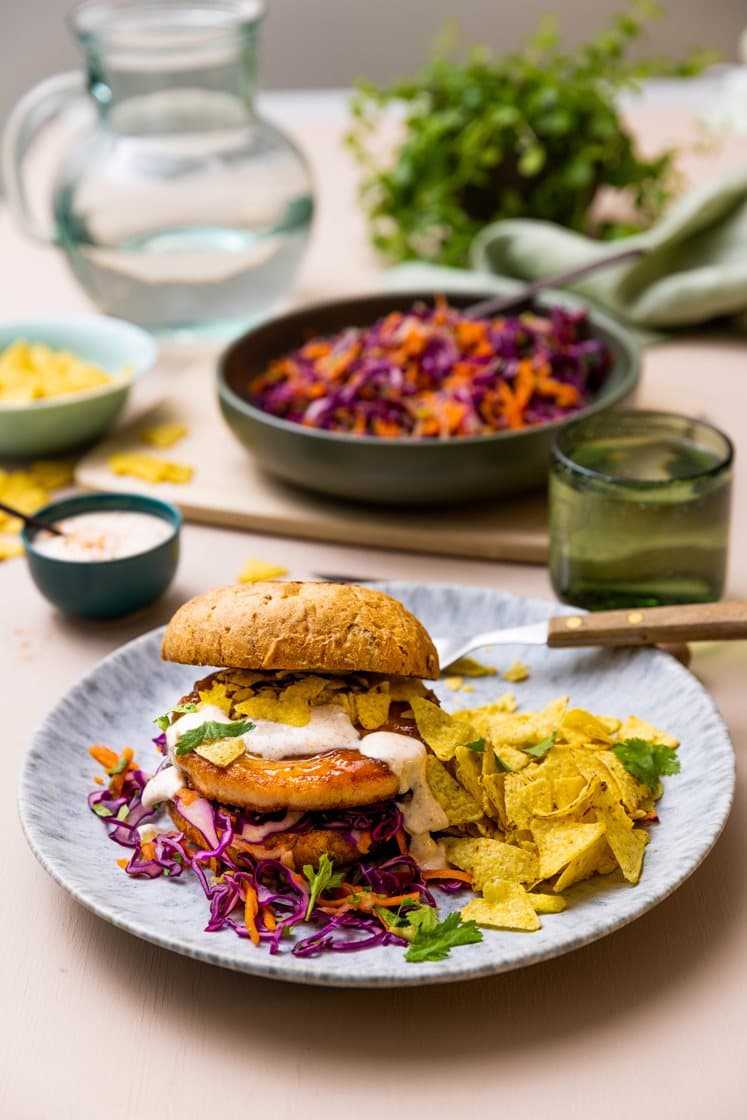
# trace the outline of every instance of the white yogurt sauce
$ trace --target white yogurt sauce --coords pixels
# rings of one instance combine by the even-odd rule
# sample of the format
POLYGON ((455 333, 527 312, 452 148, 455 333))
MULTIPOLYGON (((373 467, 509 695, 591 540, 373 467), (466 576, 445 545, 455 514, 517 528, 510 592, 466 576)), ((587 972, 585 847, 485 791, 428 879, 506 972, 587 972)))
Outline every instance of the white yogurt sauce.
POLYGON ((62 560, 95 562, 119 559, 147 551, 166 540, 173 531, 173 526, 163 518, 154 515, 138 512, 105 510, 71 516, 54 523, 67 535, 61 536, 46 532, 39 532, 33 539, 34 549, 49 556, 62 560))
MULTIPOLYGON (((430 832, 446 828, 449 822, 443 809, 432 793, 426 779, 426 750, 422 743, 406 735, 385 731, 374 732, 362 737, 341 708, 333 704, 312 708, 309 724, 299 727, 260 719, 254 720, 254 728, 241 737, 250 755, 272 761, 294 758, 310 757, 336 749, 353 749, 370 758, 384 762, 399 781, 399 795, 411 794, 409 800, 398 803, 404 817, 404 827, 413 839, 411 849, 420 866, 445 867, 445 858, 442 847, 431 839, 430 832)), ((159 801, 169 799, 185 782, 179 763, 176 751, 180 735, 208 721, 227 723, 233 722, 224 710, 207 704, 196 711, 185 713, 165 730, 168 755, 173 765, 157 773, 148 783, 143 794, 143 804, 149 807, 159 801)))

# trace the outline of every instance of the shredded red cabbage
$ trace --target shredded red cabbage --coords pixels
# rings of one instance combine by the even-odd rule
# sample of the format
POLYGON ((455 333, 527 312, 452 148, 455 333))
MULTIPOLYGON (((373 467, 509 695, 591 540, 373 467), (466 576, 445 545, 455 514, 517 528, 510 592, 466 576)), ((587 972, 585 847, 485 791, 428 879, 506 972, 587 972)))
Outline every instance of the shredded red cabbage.
POLYGON ((213 933, 228 929, 244 940, 252 935, 240 913, 248 894, 254 892, 257 902, 254 936, 275 955, 285 941, 294 955, 306 958, 326 951, 349 952, 390 944, 407 944, 374 910, 379 901, 406 896, 407 900, 397 910, 406 914, 408 906, 437 905, 416 861, 407 854, 361 859, 344 870, 348 893, 332 899, 319 897, 307 922, 317 929, 299 940, 295 928, 305 923, 310 894, 309 881, 277 859, 228 852, 235 837, 263 837, 291 828, 296 832, 319 828, 336 830, 355 843, 368 830, 374 844, 390 848, 402 827, 402 814, 394 802, 334 811, 259 814, 243 810, 229 810, 202 797, 175 800, 178 810, 202 836, 205 848, 193 849, 182 832, 155 830, 151 838, 143 838, 139 827, 157 813, 142 806, 142 794, 149 777, 134 767, 122 774, 117 795, 105 788, 88 794, 88 806, 110 827, 109 838, 132 852, 127 862, 121 861, 128 876, 141 879, 176 878, 189 869, 200 884, 210 908, 205 932, 213 933), (366 901, 366 909, 351 909, 346 903, 351 894, 366 901))
POLYGON ((327 431, 388 438, 438 439, 480 435, 541 424, 570 415, 589 403, 613 358, 607 345, 591 334, 586 311, 555 306, 548 314, 529 312, 513 317, 473 320, 440 298, 434 307, 420 303, 407 312, 393 312, 369 326, 347 328, 331 338, 315 337, 253 378, 248 387, 249 399, 263 410, 291 422, 327 431))

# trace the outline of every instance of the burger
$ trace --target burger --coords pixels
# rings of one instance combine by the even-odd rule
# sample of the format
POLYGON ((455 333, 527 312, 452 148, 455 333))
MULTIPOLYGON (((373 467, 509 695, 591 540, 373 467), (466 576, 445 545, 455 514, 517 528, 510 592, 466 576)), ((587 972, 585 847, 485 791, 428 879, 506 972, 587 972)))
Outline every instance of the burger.
POLYGON ((179 609, 165 630, 161 655, 168 661, 211 668, 162 718, 164 763, 144 788, 143 807, 164 804, 175 826, 196 849, 219 850, 222 836, 233 861, 275 859, 292 871, 318 866, 325 855, 337 865, 406 851, 423 867, 443 865, 442 854, 430 834, 449 825, 426 780, 426 748, 419 735, 411 704, 416 696, 438 702, 425 682, 438 677, 438 653, 423 626, 400 602, 380 591, 347 584, 304 582, 266 582, 224 587, 196 597, 179 609))

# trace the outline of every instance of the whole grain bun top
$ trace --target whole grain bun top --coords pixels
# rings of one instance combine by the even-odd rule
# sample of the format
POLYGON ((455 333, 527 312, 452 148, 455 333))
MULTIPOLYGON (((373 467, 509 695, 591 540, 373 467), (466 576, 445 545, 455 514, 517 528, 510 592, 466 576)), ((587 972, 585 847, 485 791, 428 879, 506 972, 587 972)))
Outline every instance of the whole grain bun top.
POLYGON ((324 672, 373 672, 387 675, 435 679, 439 672, 438 655, 424 627, 399 601, 380 591, 355 585, 324 582, 259 582, 250 584, 234 584, 199 595, 182 606, 168 624, 163 638, 162 658, 180 663, 263 670, 314 670, 324 672))

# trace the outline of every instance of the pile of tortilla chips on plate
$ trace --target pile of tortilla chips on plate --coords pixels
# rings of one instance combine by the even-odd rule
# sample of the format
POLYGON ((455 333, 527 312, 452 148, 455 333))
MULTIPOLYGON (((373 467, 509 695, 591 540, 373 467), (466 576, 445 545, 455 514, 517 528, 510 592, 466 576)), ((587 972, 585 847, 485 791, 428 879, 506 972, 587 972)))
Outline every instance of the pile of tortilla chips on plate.
POLYGON ((611 748, 632 737, 676 749, 678 740, 632 715, 624 721, 569 707, 566 697, 554 701, 538 712, 517 713, 515 697, 508 693, 494 703, 450 715, 426 699, 413 697, 411 703, 420 733, 434 754, 426 761, 429 786, 447 814, 451 826, 444 845, 450 862, 471 874, 475 891, 482 895, 464 907, 463 916, 485 926, 518 930, 540 929, 539 914, 557 912, 566 908, 562 892, 581 880, 619 870, 631 885, 639 881, 648 834, 641 822, 656 820, 655 804, 663 791, 659 782, 655 790, 635 779, 611 748))

